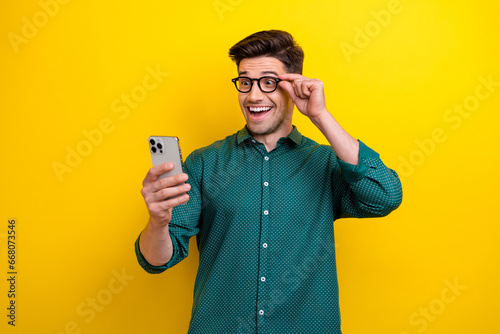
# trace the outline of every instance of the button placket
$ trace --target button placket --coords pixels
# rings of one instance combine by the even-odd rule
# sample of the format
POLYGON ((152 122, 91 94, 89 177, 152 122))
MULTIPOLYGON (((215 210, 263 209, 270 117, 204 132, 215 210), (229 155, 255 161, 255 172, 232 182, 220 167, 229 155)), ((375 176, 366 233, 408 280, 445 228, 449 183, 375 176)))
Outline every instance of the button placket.
POLYGON ((271 214, 271 211, 269 207, 270 201, 270 189, 269 185, 270 179, 269 180, 270 172, 270 157, 264 152, 262 163, 262 181, 261 185, 262 195, 261 220, 261 225, 260 246, 261 244, 259 259, 258 287, 257 309, 258 314, 257 325, 257 332, 261 331, 264 324, 266 308, 269 303, 268 301, 270 288, 269 287, 267 266, 269 253, 268 249, 269 227, 269 218, 271 214))

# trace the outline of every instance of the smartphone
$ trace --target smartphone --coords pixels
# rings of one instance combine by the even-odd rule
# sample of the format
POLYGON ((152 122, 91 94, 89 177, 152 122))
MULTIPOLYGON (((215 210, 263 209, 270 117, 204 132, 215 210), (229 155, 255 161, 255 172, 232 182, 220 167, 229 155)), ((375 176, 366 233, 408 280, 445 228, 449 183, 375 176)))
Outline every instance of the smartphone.
POLYGON ((183 162, 178 138, 171 136, 149 136, 149 147, 152 160, 153 166, 156 166, 168 162, 173 163, 174 167, 172 170, 161 175, 158 179, 161 179, 170 176, 174 176, 178 174, 183 173, 183 162))

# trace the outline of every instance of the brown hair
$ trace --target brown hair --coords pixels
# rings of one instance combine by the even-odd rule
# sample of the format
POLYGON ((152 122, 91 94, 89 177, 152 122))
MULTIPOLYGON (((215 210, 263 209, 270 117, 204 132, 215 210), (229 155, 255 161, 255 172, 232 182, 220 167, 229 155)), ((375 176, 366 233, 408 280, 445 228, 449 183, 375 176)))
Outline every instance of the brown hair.
POLYGON ((296 43, 291 35, 287 32, 279 30, 269 30, 255 33, 243 39, 230 48, 229 53, 229 57, 235 62, 238 67, 240 63, 243 59, 263 56, 274 57, 281 61, 288 73, 295 73, 302 74, 303 63, 304 57, 304 53, 300 46, 296 43))

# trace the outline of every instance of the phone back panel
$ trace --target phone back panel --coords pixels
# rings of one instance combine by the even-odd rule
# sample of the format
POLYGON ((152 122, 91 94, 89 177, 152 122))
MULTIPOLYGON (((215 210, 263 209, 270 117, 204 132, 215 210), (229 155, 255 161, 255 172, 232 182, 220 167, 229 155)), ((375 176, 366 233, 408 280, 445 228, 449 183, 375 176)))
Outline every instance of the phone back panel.
POLYGON ((150 136, 149 139, 149 147, 152 160, 153 166, 156 166, 165 163, 170 162, 174 164, 174 168, 170 171, 161 175, 159 179, 169 176, 173 176, 183 172, 183 168, 182 157, 178 138, 171 136, 150 136))

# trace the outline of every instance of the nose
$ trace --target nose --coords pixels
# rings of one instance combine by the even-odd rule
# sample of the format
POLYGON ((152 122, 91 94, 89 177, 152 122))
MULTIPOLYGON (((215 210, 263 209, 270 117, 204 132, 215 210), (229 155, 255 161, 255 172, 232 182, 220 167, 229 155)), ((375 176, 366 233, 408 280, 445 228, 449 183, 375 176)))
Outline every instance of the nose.
POLYGON ((246 93, 248 94, 248 100, 251 102, 255 102, 262 101, 264 97, 264 94, 260 89, 257 82, 254 82, 250 91, 250 92, 246 93))

